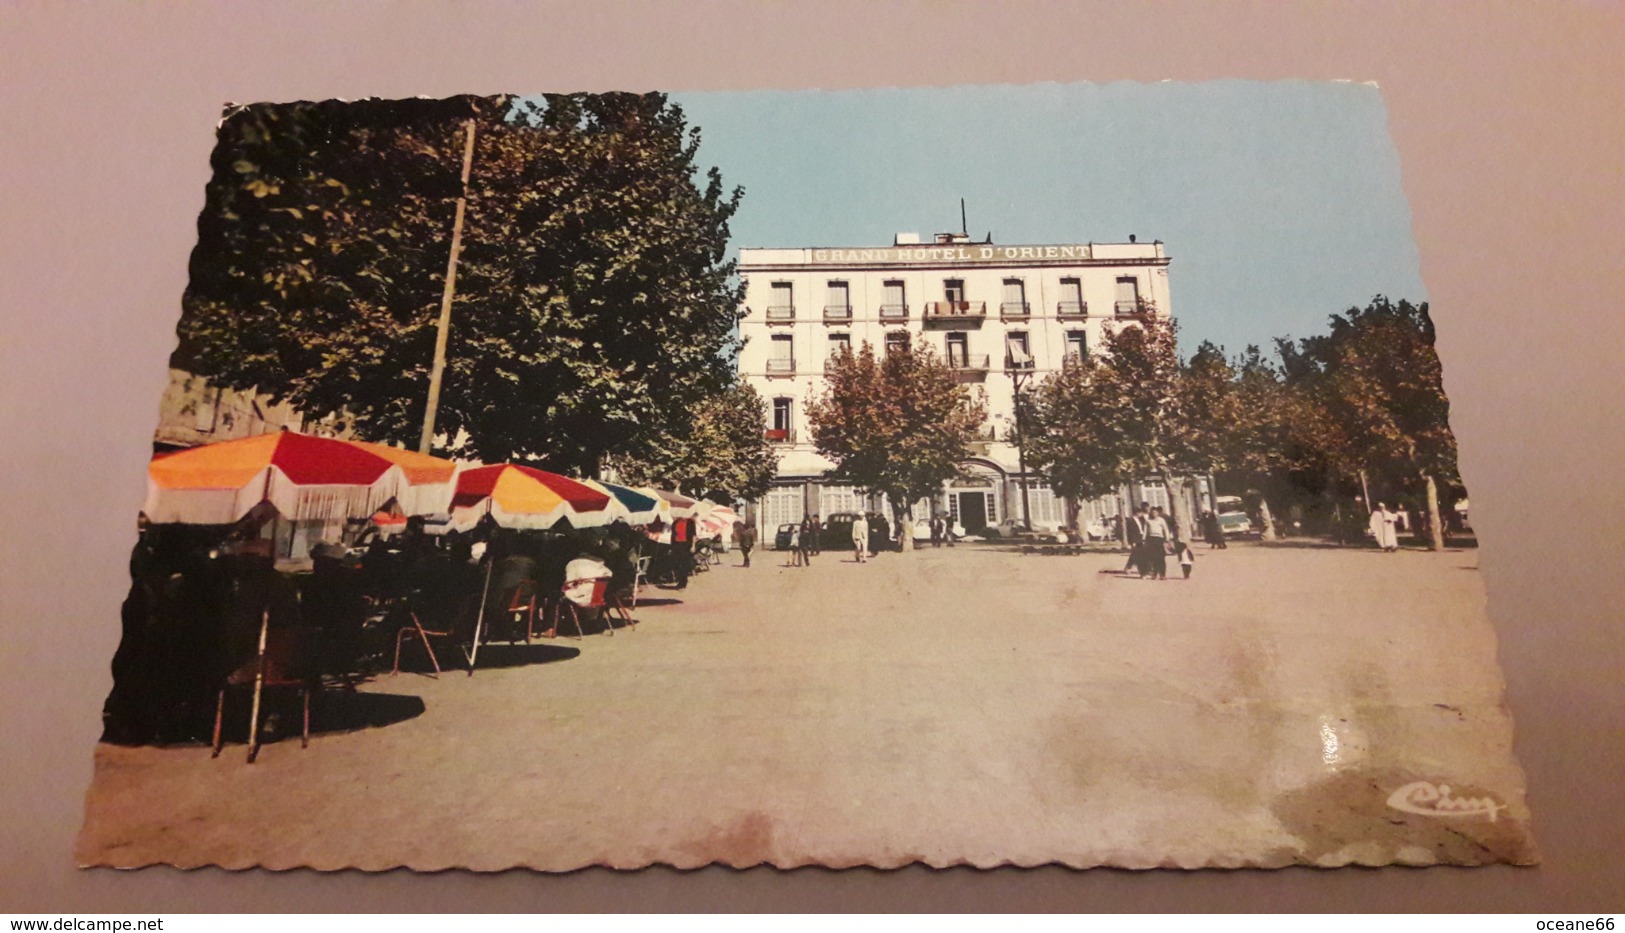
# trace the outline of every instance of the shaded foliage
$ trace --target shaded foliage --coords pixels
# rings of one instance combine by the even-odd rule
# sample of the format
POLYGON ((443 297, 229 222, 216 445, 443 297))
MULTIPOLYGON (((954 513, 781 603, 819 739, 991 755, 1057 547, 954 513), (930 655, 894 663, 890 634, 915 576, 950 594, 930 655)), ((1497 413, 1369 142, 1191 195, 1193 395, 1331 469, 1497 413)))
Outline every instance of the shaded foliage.
POLYGON ((508 98, 302 103, 238 108, 222 121, 184 305, 176 365, 235 388, 253 387, 312 412, 348 410, 361 437, 413 444, 420 429, 461 168, 465 121, 474 120, 477 135, 438 430, 448 440, 466 431, 466 453, 488 460, 527 459, 559 469, 593 471, 605 455, 642 453, 698 401, 730 385, 740 290, 726 252, 728 225, 742 192, 726 192, 715 169, 696 181, 697 132, 662 94, 577 94, 516 103, 508 98))
POLYGON ((862 488, 887 495, 903 515, 911 512, 914 501, 938 493, 943 484, 959 474, 958 462, 965 458, 986 416, 985 403, 956 381, 954 373, 924 344, 878 355, 867 341, 856 353, 846 348, 826 369, 824 393, 810 402, 808 412, 816 450, 837 464, 833 479, 848 481, 862 488))

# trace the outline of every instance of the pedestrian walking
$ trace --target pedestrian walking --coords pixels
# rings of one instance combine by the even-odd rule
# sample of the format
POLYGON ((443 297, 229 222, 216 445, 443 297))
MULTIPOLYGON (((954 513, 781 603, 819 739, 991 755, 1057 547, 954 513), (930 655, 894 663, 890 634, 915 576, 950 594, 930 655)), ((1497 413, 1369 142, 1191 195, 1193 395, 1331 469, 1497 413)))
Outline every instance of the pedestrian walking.
POLYGON ((1140 567, 1142 577, 1148 576, 1160 580, 1166 580, 1167 543, 1170 538, 1170 529, 1160 507, 1153 507, 1144 522, 1145 536, 1140 567))
POLYGON ((943 531, 943 522, 940 515, 933 515, 930 521, 930 540, 932 548, 940 548, 942 543, 943 531))
POLYGON ((1129 551, 1128 558, 1121 572, 1125 574, 1136 570, 1142 578, 1145 574, 1143 555, 1146 525, 1146 518, 1143 507, 1135 507, 1125 527, 1129 551))
POLYGON ((1179 539, 1175 546, 1178 559, 1184 579, 1189 579, 1193 570, 1194 560, 1194 553, 1187 542, 1179 539))
POLYGON ((734 538, 740 550, 743 560, 742 567, 747 568, 751 566, 751 552, 755 546, 757 538, 757 531, 755 525, 741 520, 734 523, 734 538))
POLYGON ((685 590, 693 567, 693 547, 696 530, 696 524, 693 518, 679 518, 674 521, 672 533, 672 547, 673 569, 677 582, 676 589, 685 590))
POLYGON ((790 562, 787 566, 803 566, 803 553, 800 540, 801 531, 799 525, 791 527, 789 540, 790 562))
POLYGON ((869 542, 869 527, 867 518, 860 512, 853 522, 851 531, 853 540, 856 562, 865 563, 869 542))
POLYGON ((812 555, 821 555, 821 549, 822 525, 818 513, 812 513, 811 520, 813 533, 810 542, 810 546, 809 550, 812 555))
POLYGON ((811 558, 816 552, 819 528, 817 523, 810 514, 804 514, 804 518, 799 528, 799 542, 802 561, 805 565, 810 566, 811 558))
POLYGON ((1202 523, 1204 538, 1210 549, 1225 549, 1227 545, 1222 528, 1216 515, 1213 511, 1209 510, 1203 512, 1202 523))
POLYGON ((1371 515, 1368 526, 1375 542, 1383 551, 1391 553, 1398 551, 1397 530, 1398 516, 1383 502, 1379 502, 1371 515))

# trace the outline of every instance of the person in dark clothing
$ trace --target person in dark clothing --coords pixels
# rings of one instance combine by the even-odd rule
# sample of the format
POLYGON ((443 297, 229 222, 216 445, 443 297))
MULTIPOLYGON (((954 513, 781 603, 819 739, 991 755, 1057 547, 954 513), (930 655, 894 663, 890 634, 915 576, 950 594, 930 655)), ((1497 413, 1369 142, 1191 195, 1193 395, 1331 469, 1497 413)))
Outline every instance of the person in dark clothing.
POLYGON ((1202 520, 1203 537, 1210 548, 1226 549, 1227 544, 1216 514, 1210 510, 1203 513, 1202 520))
POLYGON ((817 541, 821 532, 818 524, 810 514, 806 514, 800 526, 799 533, 799 543, 803 564, 810 567, 810 557, 816 553, 817 541))
POLYGON ((671 553, 673 562, 673 570, 676 580, 676 589, 681 590, 686 589, 693 566, 693 545, 696 532, 696 522, 690 517, 676 519, 673 524, 671 553))
POLYGON ((942 542, 943 532, 943 523, 940 515, 933 515, 930 521, 929 527, 930 531, 930 540, 932 548, 940 548, 942 542))
POLYGON ((734 537, 743 558, 742 566, 747 568, 751 566, 750 560, 751 552, 756 545, 757 532, 754 524, 741 521, 736 521, 734 528, 734 537))
POLYGON ((814 555, 821 555, 821 545, 822 529, 820 520, 817 513, 812 513, 811 518, 813 532, 810 542, 810 553, 814 555))
POLYGON ((1135 508, 1131 514, 1125 528, 1129 550, 1128 558, 1121 572, 1125 574, 1135 570, 1144 577, 1143 547, 1145 538, 1145 528, 1146 516, 1142 508, 1135 508))

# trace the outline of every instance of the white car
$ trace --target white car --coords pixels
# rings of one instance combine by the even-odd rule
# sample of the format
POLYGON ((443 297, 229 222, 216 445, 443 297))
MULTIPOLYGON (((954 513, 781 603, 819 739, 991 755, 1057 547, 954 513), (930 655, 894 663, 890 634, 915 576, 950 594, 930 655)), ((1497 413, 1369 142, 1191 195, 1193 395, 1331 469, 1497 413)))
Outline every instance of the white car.
POLYGON ((1008 517, 989 529, 1002 539, 1032 536, 1042 541, 1064 542, 1066 538, 1058 523, 1038 521, 1033 521, 1031 533, 1027 530, 1025 522, 1019 517, 1008 517))

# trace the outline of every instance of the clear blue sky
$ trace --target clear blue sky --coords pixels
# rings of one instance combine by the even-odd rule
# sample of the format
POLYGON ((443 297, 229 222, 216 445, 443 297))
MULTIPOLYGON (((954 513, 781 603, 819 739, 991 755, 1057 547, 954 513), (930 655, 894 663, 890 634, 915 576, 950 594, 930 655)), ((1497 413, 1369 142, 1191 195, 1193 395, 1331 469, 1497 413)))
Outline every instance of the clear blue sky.
POLYGON ((1249 342, 1272 348, 1272 337, 1322 332, 1327 317, 1380 293, 1413 300, 1425 299, 1399 168, 1378 88, 1354 83, 1227 81, 1191 84, 1066 84, 846 91, 681 93, 670 95, 702 131, 701 163, 720 167, 726 185, 743 184, 746 196, 732 226, 733 246, 889 245, 897 231, 925 234, 959 229, 959 198, 965 197, 970 235, 1008 244, 1162 239, 1171 255, 1170 287, 1184 353, 1206 338, 1238 353, 1249 342))

